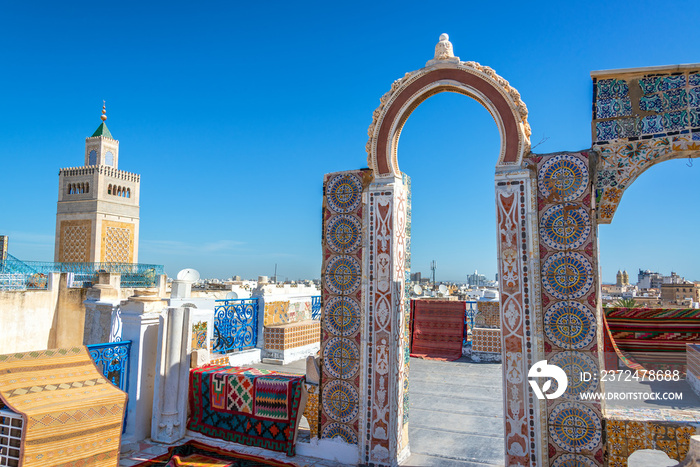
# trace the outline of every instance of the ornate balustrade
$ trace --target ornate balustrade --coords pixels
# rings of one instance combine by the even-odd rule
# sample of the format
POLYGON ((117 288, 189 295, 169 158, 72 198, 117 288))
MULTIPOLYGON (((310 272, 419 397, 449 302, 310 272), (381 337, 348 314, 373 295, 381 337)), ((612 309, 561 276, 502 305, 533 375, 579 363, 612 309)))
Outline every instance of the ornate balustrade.
POLYGON ((320 320, 321 316, 321 296, 319 295, 317 296, 313 296, 311 297, 312 303, 312 319, 315 320, 320 320))
MULTIPOLYGON (((128 392, 129 359, 132 341, 120 341, 107 343, 88 345, 86 346, 99 371, 110 381, 116 386, 123 391, 128 392)), ((129 414, 125 411, 124 422, 124 429, 126 429, 127 416, 129 414)))
POLYGON ((214 351, 224 353, 256 347, 258 328, 258 298, 248 299, 216 300, 214 312, 214 351))
POLYGON ((158 276, 163 274, 163 265, 132 263, 94 262, 50 262, 22 261, 8 254, 7 259, 0 262, 0 290, 46 289, 48 285, 48 273, 73 273, 69 286, 74 287, 91 287, 96 280, 99 272, 121 273, 121 286, 135 288, 156 286, 158 276), (18 275, 23 276, 24 286, 20 285, 18 275))

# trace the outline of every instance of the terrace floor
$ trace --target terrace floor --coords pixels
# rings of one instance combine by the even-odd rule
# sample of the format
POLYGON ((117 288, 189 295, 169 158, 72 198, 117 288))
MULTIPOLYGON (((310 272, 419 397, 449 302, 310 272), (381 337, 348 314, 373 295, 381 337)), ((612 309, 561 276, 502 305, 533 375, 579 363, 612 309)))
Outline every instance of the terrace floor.
MULTIPOLYGON (((411 358, 410 369, 410 409, 409 437, 411 456, 401 465, 416 466, 480 467, 504 466, 504 432, 502 390, 502 364, 486 363, 473 363, 464 358, 454 362, 444 362, 411 358)), ((294 463, 300 466, 338 466, 338 462, 300 456, 289 458, 283 454, 201 437, 194 437, 210 444, 215 444, 223 448, 294 463)), ((121 467, 128 467, 166 452, 167 446, 147 441, 122 454, 121 467)), ((284 366, 263 364, 254 367, 301 374, 305 373, 305 362, 301 360, 284 366)), ((299 442, 308 439, 308 425, 303 417, 300 426, 299 442)))

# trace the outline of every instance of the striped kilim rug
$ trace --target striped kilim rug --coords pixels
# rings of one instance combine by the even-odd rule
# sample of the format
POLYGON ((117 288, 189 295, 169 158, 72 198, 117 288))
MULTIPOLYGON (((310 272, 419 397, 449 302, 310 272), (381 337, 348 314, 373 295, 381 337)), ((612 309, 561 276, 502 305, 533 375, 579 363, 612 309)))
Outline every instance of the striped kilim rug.
POLYGON ((256 456, 243 454, 207 445, 203 443, 192 440, 182 445, 169 448, 170 452, 139 464, 133 467, 249 467, 264 466, 287 467, 295 467, 295 464, 256 456))
POLYGON ((643 368, 647 370, 680 370, 683 374, 686 370, 686 344, 700 342, 700 309, 645 309, 607 308, 605 312, 605 323, 610 336, 624 363, 629 367, 635 369, 643 368))
POLYGON ((39 467, 96 466, 118 466, 122 426, 127 397, 126 393, 118 389, 99 372, 85 347, 76 347, 68 349, 53 349, 41 351, 0 355, 0 401, 24 417, 21 457, 25 466, 39 467))
POLYGON ((458 360, 462 355, 462 348, 465 322, 465 306, 463 301, 430 300, 412 300, 412 327, 411 356, 416 357, 440 360, 458 360))

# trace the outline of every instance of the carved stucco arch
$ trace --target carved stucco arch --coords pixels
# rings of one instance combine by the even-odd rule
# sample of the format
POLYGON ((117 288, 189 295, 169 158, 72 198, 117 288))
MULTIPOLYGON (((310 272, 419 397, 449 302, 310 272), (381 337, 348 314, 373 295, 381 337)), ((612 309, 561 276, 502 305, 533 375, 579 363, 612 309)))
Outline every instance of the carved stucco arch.
POLYGON ((397 158, 398 139, 405 122, 418 105, 434 94, 448 91, 467 95, 482 104, 493 117, 498 127, 501 140, 497 166, 517 166, 521 164, 523 157, 530 152, 530 136, 531 132, 527 119, 527 108, 520 98, 518 91, 492 69, 474 62, 461 62, 456 58, 441 60, 431 60, 425 68, 409 73, 392 84, 391 90, 380 99, 381 105, 373 112, 373 120, 368 130, 369 139, 366 148, 368 155, 368 165, 373 172, 376 178, 400 176, 397 158))

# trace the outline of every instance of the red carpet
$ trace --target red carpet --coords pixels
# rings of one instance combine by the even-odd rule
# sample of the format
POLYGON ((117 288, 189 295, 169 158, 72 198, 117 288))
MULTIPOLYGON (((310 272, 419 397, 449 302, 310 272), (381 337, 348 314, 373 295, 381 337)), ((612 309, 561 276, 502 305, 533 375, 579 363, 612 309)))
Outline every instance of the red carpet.
POLYGON ((465 314, 465 304, 461 301, 431 300, 412 300, 412 335, 411 356, 423 358, 452 361, 459 359, 462 355, 462 349, 465 314))
POLYGON ((138 464, 133 467, 250 467, 259 466, 294 467, 295 464, 250 455, 246 455, 214 447, 192 440, 182 445, 169 448, 168 453, 138 464))

